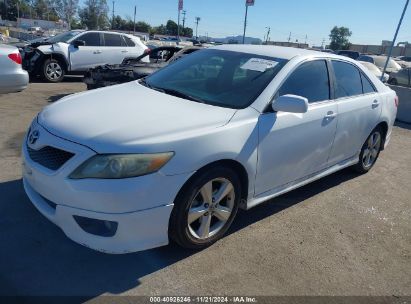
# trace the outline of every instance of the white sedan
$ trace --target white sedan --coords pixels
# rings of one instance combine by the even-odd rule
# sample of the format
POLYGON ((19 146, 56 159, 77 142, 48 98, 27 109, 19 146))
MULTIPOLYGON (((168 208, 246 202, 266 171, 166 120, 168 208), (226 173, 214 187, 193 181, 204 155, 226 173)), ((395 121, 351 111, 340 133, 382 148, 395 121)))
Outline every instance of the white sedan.
POLYGON ((186 248, 203 248, 220 239, 231 225, 239 208, 248 209, 277 196, 349 166, 364 174, 374 166, 381 150, 388 144, 397 110, 398 100, 396 94, 359 63, 346 57, 298 49, 267 46, 232 45, 211 48, 189 55, 142 80, 72 95, 45 108, 33 121, 27 133, 23 147, 23 182, 26 193, 39 211, 62 229, 69 238, 93 249, 109 253, 123 253, 143 250, 168 244, 171 239, 186 248))

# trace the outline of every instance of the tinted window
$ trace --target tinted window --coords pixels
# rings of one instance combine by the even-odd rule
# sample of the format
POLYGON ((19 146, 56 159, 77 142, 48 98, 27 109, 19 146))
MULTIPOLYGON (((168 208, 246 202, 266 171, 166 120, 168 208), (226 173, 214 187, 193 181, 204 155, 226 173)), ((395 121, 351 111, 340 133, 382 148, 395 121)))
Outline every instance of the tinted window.
POLYGON ((374 63, 374 61, 372 57, 368 56, 366 56, 362 55, 358 57, 357 60, 359 61, 363 61, 367 62, 374 63))
POLYGON ((78 40, 81 40, 85 42, 85 46, 99 46, 101 45, 100 40, 100 34, 98 33, 86 33, 78 38, 78 40))
POLYGON ((348 97, 362 94, 362 85, 360 73, 357 68, 350 64, 338 61, 332 61, 333 68, 335 73, 336 83, 336 98, 348 97))
POLYGON ((146 80, 147 85, 156 88, 160 89, 171 95, 186 96, 185 98, 204 103, 223 107, 236 108, 244 108, 248 106, 256 99, 282 68, 286 64, 287 60, 247 53, 235 52, 211 49, 206 49, 195 52, 176 61, 148 77, 146 80))
POLYGON ((361 76, 363 88, 363 94, 372 93, 376 92, 375 88, 374 87, 371 83, 366 76, 361 73, 361 76))
POLYGON ((135 45, 135 44, 129 37, 125 36, 124 37, 124 38, 128 47, 134 47, 135 45))
POLYGON ((284 83, 279 91, 279 96, 290 94, 301 96, 307 98, 310 103, 315 102, 328 100, 330 99, 329 78, 326 63, 323 59, 318 61, 313 61, 305 63, 298 67, 284 83))
POLYGON ((105 46, 110 46, 114 47, 118 46, 122 46, 122 42, 121 35, 113 34, 104 33, 104 36, 105 46))

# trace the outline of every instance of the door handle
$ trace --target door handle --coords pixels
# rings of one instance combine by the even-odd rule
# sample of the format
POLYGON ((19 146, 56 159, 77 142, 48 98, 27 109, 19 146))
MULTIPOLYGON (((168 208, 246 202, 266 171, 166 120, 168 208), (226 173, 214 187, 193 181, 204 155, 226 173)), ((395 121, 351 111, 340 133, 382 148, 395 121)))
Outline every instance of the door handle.
POLYGON ((92 53, 94 54, 100 54, 103 52, 99 50, 97 50, 92 53))
POLYGON ((128 51, 127 50, 123 50, 120 52, 124 53, 128 53, 128 51))
POLYGON ((331 119, 337 117, 337 113, 333 112, 334 111, 329 111, 325 116, 326 119, 331 119))
POLYGON ((373 108, 377 108, 380 104, 381 103, 377 100, 374 100, 372 106, 373 108))

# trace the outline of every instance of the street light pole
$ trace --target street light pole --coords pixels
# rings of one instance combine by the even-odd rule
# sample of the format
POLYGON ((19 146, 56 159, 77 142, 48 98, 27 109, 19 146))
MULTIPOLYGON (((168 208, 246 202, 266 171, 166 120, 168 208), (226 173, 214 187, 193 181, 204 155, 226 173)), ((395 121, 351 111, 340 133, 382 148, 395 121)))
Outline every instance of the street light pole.
POLYGON ((136 22, 136 4, 134 8, 134 12, 133 27, 133 34, 135 34, 136 22))
POLYGON ((197 17, 195 18, 196 22, 195 20, 196 26, 196 40, 198 40, 198 26, 200 19, 201 21, 200 17, 197 17))
POLYGON ((383 80, 384 76, 385 73, 391 56, 400 28, 405 14, 409 3, 409 0, 406 0, 406 2, 400 19, 394 36, 386 62, 381 76, 381 80, 383 80))
POLYGON ((246 31, 247 23, 248 7, 247 2, 246 4, 246 9, 244 23, 244 28, 243 35, 242 44, 245 44, 245 39, 246 31))

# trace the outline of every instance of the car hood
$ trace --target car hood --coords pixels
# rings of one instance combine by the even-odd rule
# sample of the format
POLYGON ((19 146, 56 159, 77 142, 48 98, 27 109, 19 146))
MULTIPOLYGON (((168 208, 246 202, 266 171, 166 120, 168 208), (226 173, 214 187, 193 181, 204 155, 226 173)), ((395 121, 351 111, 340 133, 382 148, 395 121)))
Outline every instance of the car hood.
POLYGON ((80 93, 68 96, 53 104, 48 106, 39 114, 38 121, 46 130, 55 135, 86 146, 100 153, 124 153, 135 150, 138 145, 140 152, 150 151, 150 145, 155 146, 159 144, 163 145, 168 142, 180 140, 188 136, 197 136, 205 132, 210 132, 228 123, 237 110, 203 104, 168 95, 148 88, 135 81, 128 83, 80 93))

